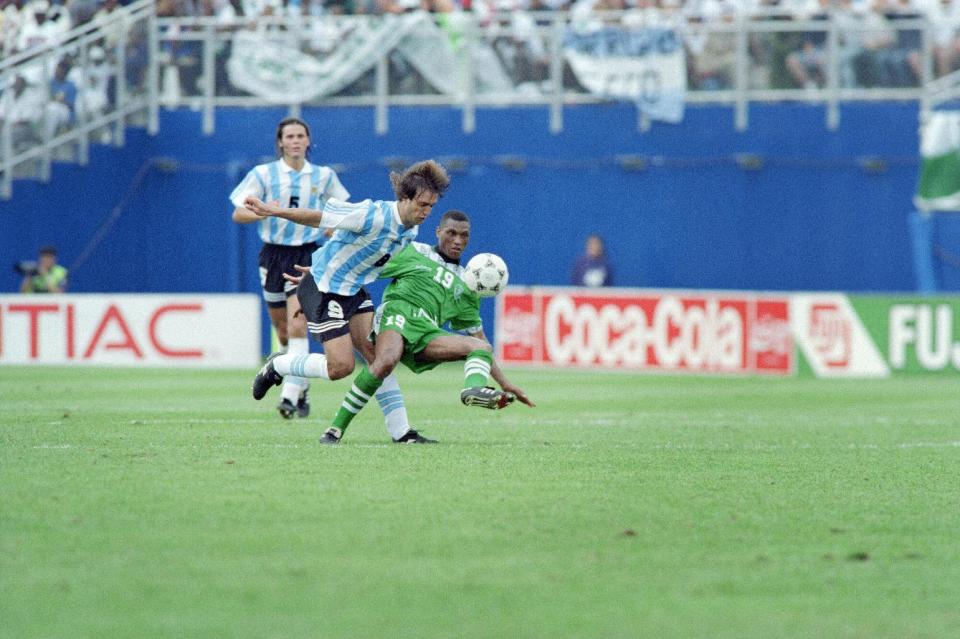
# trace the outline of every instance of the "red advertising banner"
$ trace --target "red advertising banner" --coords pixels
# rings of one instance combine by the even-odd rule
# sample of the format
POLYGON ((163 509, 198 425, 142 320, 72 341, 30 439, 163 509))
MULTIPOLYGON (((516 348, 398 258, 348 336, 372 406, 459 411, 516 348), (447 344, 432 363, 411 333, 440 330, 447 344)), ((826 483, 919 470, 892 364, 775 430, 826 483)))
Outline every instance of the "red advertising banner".
POLYGON ((536 287, 524 289, 512 288, 498 295, 496 317, 498 358, 505 363, 570 367, 645 370, 664 372, 792 374, 795 369, 795 349, 791 334, 788 298, 735 292, 707 293, 696 291, 654 291, 615 289, 600 291, 587 289, 536 287))
POLYGON ((246 368, 260 363, 260 306, 257 296, 250 294, 230 295, 226 294, 182 295, 67 294, 63 295, 0 295, 0 364, 29 364, 246 368))

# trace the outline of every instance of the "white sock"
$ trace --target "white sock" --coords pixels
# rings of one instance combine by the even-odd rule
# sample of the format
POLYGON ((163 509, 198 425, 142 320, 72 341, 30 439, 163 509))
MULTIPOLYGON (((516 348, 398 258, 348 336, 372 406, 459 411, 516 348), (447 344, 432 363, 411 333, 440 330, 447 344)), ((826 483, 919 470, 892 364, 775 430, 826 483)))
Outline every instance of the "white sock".
POLYGON ((327 368, 327 360, 325 355, 316 353, 304 354, 288 353, 277 357, 273 361, 274 367, 281 376, 294 375, 300 377, 329 379, 327 368))
MULTIPOLYGON (((292 375, 288 375, 284 377, 281 393, 282 398, 290 401, 291 403, 296 404, 302 391, 308 388, 309 384, 307 380, 303 377, 292 375)), ((290 337, 285 350, 286 355, 300 356, 309 354, 309 343, 307 338, 303 337, 290 337)))
POLYGON ((391 437, 396 440, 406 434, 410 429, 408 418, 401 392, 395 375, 391 373, 383 381, 375 396, 385 417, 386 428, 391 437))

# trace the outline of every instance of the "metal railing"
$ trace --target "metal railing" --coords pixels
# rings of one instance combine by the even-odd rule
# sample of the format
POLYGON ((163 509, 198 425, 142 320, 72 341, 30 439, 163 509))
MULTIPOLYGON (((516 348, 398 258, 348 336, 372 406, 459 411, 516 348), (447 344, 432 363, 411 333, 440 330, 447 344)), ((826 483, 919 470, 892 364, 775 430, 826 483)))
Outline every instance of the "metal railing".
MULTIPOLYGON (((482 22, 472 13, 389 16, 279 16, 225 21, 215 18, 156 18, 154 0, 140 0, 111 22, 73 30, 60 45, 18 55, 0 63, 0 81, 6 87, 13 76, 32 64, 49 68, 60 55, 75 55, 81 69, 89 66, 91 48, 106 43, 114 72, 115 93, 107 113, 78 113, 74 124, 19 150, 9 122, 0 122, 0 196, 9 198, 14 169, 30 161, 40 162, 40 178, 48 179, 52 150, 75 143, 77 161, 85 163, 92 133, 109 125, 112 144, 123 144, 123 129, 134 113, 145 113, 149 132, 157 131, 159 107, 190 107, 202 111, 202 132, 214 133, 216 108, 286 105, 293 115, 305 106, 372 106, 375 130, 382 135, 389 130, 389 106, 446 105, 462 109, 462 130, 472 133, 478 106, 539 105, 549 109, 550 130, 562 131, 565 105, 606 101, 584 89, 565 58, 564 47, 571 33, 609 24, 626 29, 672 28, 683 41, 687 63, 686 103, 731 105, 738 131, 749 126, 749 105, 761 102, 794 101, 824 104, 828 129, 839 126, 842 101, 920 100, 923 108, 932 108, 944 96, 960 96, 958 73, 936 78, 934 25, 927 17, 893 20, 882 30, 852 21, 849 15, 831 12, 824 19, 801 21, 760 20, 742 16, 728 21, 655 23, 635 12, 615 12, 585 16, 565 12, 525 14, 521 22, 516 12, 496 15, 482 22), (327 88, 313 94, 299 89, 312 82, 327 88), (252 74, 264 83, 264 91, 248 80, 252 74), (797 69, 809 75, 801 87, 797 69)), ((638 111, 637 130, 646 130, 652 122, 638 111)))
POLYGON ((35 165, 26 173, 48 182, 52 160, 59 149, 66 149, 72 161, 85 165, 88 161, 91 140, 109 140, 116 146, 124 145, 126 128, 131 116, 145 112, 149 132, 155 133, 158 126, 157 65, 148 63, 140 67, 131 63, 131 55, 142 56, 144 60, 155 60, 157 47, 155 0, 140 0, 126 7, 117 9, 114 15, 100 22, 82 25, 66 33, 57 43, 24 51, 0 61, 0 83, 6 108, 0 119, 0 198, 10 199, 15 171, 35 165), (108 98, 97 108, 54 109, 50 80, 61 59, 66 56, 77 61, 81 85, 78 89, 77 99, 90 100, 90 84, 95 80, 108 98), (103 55, 101 63, 95 61, 94 49, 103 55), (138 75, 133 82, 130 71, 135 67, 138 75), (18 100, 22 100, 18 108, 13 106, 18 100))

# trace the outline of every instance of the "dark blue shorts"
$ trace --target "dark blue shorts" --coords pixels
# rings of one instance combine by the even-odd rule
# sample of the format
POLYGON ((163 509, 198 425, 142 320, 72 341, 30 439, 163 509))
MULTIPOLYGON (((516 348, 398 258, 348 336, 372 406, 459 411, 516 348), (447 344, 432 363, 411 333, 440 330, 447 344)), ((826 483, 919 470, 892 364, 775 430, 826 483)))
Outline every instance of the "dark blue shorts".
POLYGON ((262 289, 263 297, 269 307, 282 307, 286 305, 286 299, 295 293, 296 286, 283 278, 283 273, 294 275, 301 274, 293 267, 297 264, 310 267, 312 254, 319 246, 315 243, 309 243, 299 246, 290 246, 271 244, 264 244, 260 251, 258 261, 260 281, 262 289))
POLYGON ((319 290, 313 277, 307 274, 302 280, 296 292, 299 301, 307 320, 308 329, 311 335, 324 342, 349 333, 349 320, 356 315, 374 312, 374 306, 368 293, 363 288, 356 294, 347 296, 323 292, 319 290))

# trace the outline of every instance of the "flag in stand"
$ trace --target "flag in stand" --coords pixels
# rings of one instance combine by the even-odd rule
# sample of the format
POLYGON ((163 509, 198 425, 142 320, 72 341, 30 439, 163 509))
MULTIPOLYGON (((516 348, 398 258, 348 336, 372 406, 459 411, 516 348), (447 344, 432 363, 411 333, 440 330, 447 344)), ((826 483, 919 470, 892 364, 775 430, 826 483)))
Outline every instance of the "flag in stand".
POLYGON ((922 210, 960 210, 960 111, 937 111, 932 113, 921 127, 921 145, 922 165, 918 191, 915 198, 915 205, 922 210))

